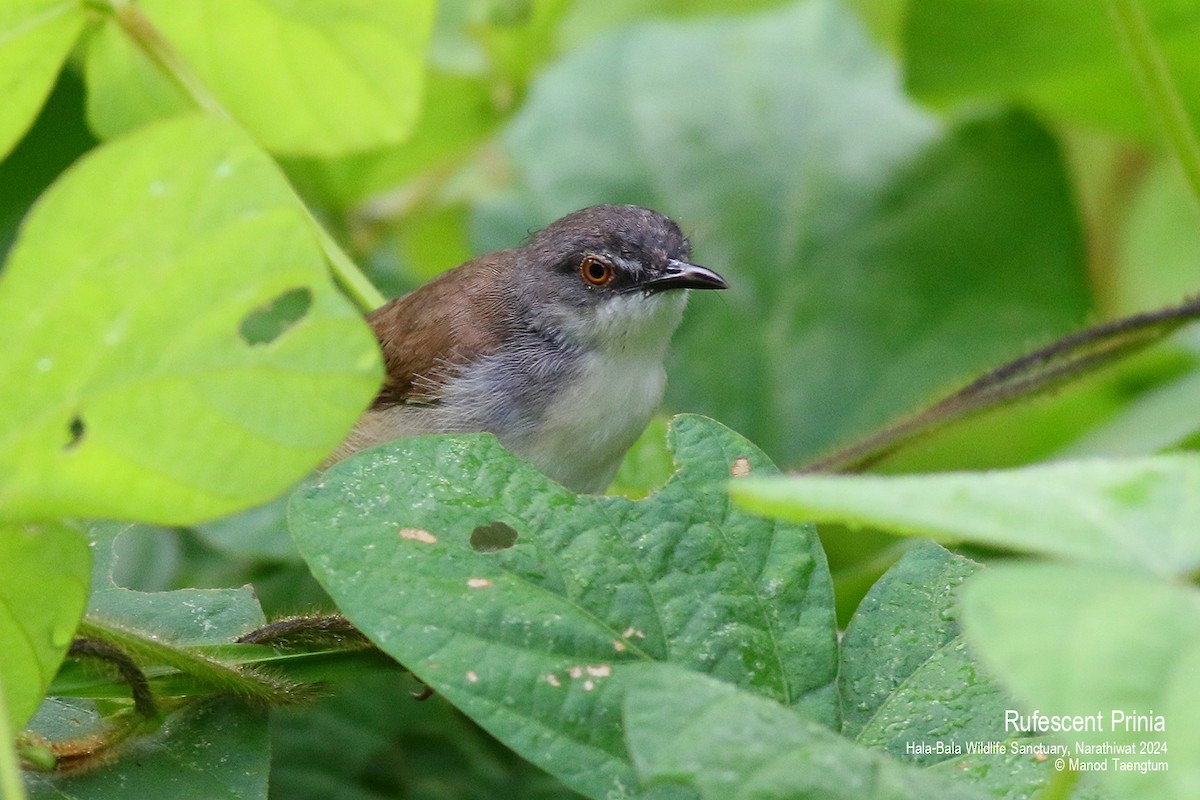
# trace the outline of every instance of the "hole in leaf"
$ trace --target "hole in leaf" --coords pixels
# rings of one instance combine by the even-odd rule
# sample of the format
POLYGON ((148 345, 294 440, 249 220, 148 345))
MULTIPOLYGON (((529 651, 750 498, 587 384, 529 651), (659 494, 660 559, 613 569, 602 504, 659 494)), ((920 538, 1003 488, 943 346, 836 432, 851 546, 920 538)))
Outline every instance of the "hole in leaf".
POLYGON ((486 554, 498 552, 513 547, 519 535, 517 531, 502 521, 494 521, 477 527, 472 532, 470 538, 470 545, 477 552, 486 554))
POLYGON ((69 438, 63 448, 66 452, 74 449, 79 445, 85 434, 86 428, 83 420, 80 415, 75 415, 71 420, 68 426, 69 438))
POLYGON ((249 312, 243 319, 239 327, 239 335, 249 345, 267 344, 276 340, 287 330, 301 320, 308 312, 312 304, 312 293, 307 287, 286 290, 271 301, 249 312))

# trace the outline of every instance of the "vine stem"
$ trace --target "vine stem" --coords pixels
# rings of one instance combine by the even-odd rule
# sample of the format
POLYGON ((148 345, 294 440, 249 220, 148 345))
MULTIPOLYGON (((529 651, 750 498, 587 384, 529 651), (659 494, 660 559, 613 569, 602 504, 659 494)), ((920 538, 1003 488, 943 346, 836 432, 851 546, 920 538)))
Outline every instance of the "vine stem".
POLYGON ((954 422, 1051 390, 1115 362, 1160 341, 1184 325, 1200 319, 1200 295, 1177 305, 1121 318, 1068 335, 1044 347, 1001 365, 925 409, 804 465, 797 471, 810 473, 859 472, 901 448, 954 422))
MULTIPOLYGON (((197 107, 207 113, 236 123, 233 117, 204 83, 174 46, 131 0, 110 0, 111 14, 124 33, 160 70, 172 80, 197 107)), ((304 211, 324 252, 332 274, 343 290, 364 313, 383 305, 385 298, 320 223, 297 194, 297 202, 304 211)))
POLYGON ((1118 34, 1128 48, 1151 110, 1158 118, 1189 183, 1194 199, 1200 204, 1200 143, 1161 52, 1156 43, 1144 10, 1139 0, 1109 0, 1109 6, 1118 34))
POLYGON ((110 644, 134 659, 169 666, 196 681, 210 693, 234 695, 262 705, 287 705, 311 698, 312 688, 273 674, 247 669, 239 669, 154 638, 91 618, 85 618, 80 624, 78 635, 110 644))

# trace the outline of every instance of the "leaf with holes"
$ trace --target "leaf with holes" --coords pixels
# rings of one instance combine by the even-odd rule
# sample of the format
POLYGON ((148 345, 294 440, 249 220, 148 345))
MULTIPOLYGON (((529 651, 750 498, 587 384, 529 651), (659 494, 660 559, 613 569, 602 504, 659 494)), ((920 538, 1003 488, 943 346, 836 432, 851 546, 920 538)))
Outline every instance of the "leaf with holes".
POLYGON ((356 312, 333 287, 309 219, 275 165, 237 128, 216 119, 190 116, 157 125, 97 149, 52 185, 26 220, 0 280, 0 417, 0 519, 31 519, 86 515, 182 524, 217 516, 267 500, 297 480, 339 442, 377 387, 379 368, 374 340, 356 312))
POLYGON ((343 612, 381 647, 500 739, 577 790, 596 796, 637 785, 623 739, 620 703, 629 666, 662 660, 733 683, 831 727, 837 727, 836 638, 831 577, 812 525, 774 524, 731 507, 723 489, 732 472, 771 473, 775 470, 757 447, 703 416, 676 416, 668 437, 678 471, 660 491, 645 500, 574 495, 509 454, 490 436, 442 436, 398 441, 342 462, 295 494, 288 517, 301 552, 343 612))

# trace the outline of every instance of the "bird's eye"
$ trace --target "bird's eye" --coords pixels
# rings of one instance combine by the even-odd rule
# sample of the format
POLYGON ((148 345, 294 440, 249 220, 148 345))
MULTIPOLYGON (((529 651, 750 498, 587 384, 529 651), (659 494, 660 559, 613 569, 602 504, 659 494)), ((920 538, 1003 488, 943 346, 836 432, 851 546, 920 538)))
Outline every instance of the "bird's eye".
POLYGON ((610 283, 614 276, 613 268, 606 262, 595 256, 586 256, 580 263, 580 274, 586 282, 594 286, 604 286, 610 283))

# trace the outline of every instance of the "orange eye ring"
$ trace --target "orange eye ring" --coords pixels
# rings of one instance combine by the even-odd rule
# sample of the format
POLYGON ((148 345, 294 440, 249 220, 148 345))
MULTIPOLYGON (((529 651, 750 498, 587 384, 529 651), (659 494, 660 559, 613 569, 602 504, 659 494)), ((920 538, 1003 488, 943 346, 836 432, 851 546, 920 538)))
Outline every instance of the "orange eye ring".
POLYGON ((585 256, 580 263, 580 275, 586 283, 598 287, 608 285, 613 279, 615 274, 611 265, 596 256, 585 256))

